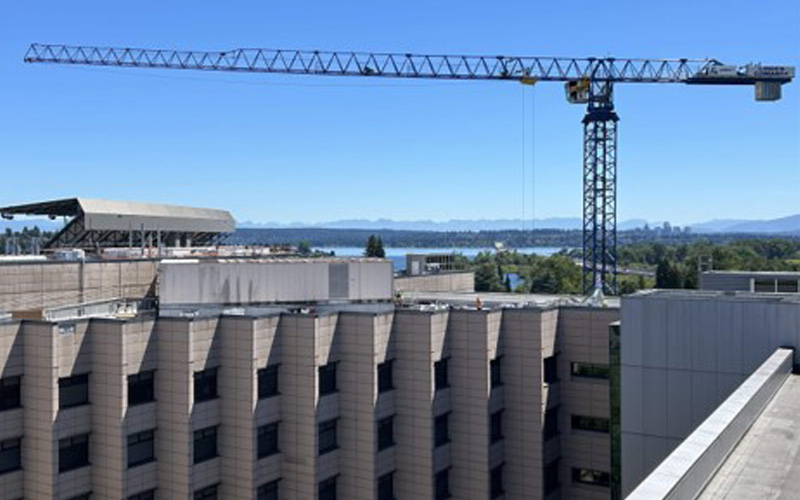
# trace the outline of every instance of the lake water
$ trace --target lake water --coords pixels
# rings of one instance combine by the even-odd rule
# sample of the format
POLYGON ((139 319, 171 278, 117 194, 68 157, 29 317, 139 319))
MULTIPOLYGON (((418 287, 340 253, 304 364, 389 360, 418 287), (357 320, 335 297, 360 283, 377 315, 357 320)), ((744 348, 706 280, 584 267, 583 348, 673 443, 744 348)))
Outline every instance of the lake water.
MULTIPOLYGON (((406 254, 413 253, 421 254, 426 253, 459 253, 469 258, 473 258, 481 252, 495 252, 494 248, 450 247, 452 248, 419 248, 397 247, 387 247, 385 249, 387 258, 393 261, 395 271, 401 271, 405 270, 406 264, 406 254)), ((314 249, 326 252, 334 252, 336 256, 343 257, 356 257, 363 256, 364 251, 364 247, 318 247, 314 249)), ((558 252, 563 248, 560 247, 528 247, 515 249, 519 253, 548 256, 558 252)))

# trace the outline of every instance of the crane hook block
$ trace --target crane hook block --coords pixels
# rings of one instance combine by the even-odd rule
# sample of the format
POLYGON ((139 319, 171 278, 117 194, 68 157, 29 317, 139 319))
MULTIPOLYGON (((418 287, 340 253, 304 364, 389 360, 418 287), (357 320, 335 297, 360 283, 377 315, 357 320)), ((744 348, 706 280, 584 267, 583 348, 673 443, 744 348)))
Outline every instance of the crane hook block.
POLYGON ((538 79, 533 77, 527 76, 525 76, 520 79, 520 83, 524 84, 525 85, 535 85, 538 81, 538 79))

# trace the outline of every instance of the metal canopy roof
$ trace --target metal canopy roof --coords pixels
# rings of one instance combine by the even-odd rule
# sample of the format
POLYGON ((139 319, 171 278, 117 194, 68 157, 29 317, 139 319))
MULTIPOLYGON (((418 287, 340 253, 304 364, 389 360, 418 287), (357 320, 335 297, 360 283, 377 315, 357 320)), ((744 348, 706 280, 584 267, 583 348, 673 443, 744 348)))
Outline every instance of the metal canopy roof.
POLYGON ((83 216, 85 229, 90 230, 115 230, 128 231, 147 230, 224 233, 233 232, 235 228, 235 221, 228 211, 213 209, 172 205, 79 198, 57 200, 0 208, 0 212, 5 216, 16 214, 76 217, 83 216))

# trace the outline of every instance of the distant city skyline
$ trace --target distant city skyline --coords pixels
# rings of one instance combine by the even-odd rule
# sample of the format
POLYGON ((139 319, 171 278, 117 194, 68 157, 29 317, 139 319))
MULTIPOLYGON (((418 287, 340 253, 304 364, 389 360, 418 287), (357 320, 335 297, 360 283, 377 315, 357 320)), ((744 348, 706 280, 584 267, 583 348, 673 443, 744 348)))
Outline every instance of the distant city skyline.
MULTIPOLYGON (((580 13, 595 3, 550 4, 512 3, 500 8, 477 2, 441 3, 405 2, 402 6, 296 3, 282 5, 242 2, 224 9, 187 2, 140 2, 135 9, 101 4, 80 9, 56 2, 38 3, 36 10, 16 2, 4 8, 7 25, 0 33, 0 106, 3 110, 0 161, 6 187, 0 205, 75 196, 171 203, 226 208, 242 221, 319 222, 346 219, 432 220, 542 218, 579 215, 581 207, 582 106, 567 105, 561 85, 520 86, 513 84, 314 78, 26 65, 21 60, 30 42, 211 49, 257 46, 437 53, 643 57, 713 57, 730 64, 765 63, 800 65, 800 3, 782 0, 756 11, 748 1, 705 2, 617 2, 587 16, 580 13)), ((800 186, 800 86, 795 82, 785 87, 782 102, 755 103, 752 88, 705 88, 674 85, 618 86, 616 100, 620 116, 619 219, 671 220, 680 225, 715 219, 773 219, 798 213, 800 186)))

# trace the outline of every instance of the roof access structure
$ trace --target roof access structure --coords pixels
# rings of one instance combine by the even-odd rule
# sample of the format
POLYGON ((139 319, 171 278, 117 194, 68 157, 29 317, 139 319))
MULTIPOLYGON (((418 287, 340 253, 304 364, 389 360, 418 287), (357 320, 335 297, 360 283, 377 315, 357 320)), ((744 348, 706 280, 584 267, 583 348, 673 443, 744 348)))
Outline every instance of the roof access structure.
POLYGON ((235 231, 235 221, 230 213, 223 210, 170 205, 78 198, 69 198, 58 200, 4 207, 0 207, 0 215, 8 220, 15 215, 34 215, 47 216, 52 219, 62 216, 70 219, 61 230, 45 244, 44 249, 78 248, 90 251, 114 247, 191 246, 206 246, 218 243, 223 234, 235 231))
POLYGON ((585 104, 583 156, 583 288, 587 295, 598 289, 605 293, 617 293, 617 255, 617 114, 614 109, 614 88, 617 84, 640 83, 673 83, 699 85, 748 85, 754 87, 756 101, 774 101, 781 98, 781 86, 795 78, 795 68, 790 66, 771 66, 758 64, 728 65, 714 59, 636 59, 628 58, 432 55, 396 53, 270 49, 235 49, 224 51, 205 51, 32 44, 25 57, 25 62, 99 66, 267 73, 319 76, 342 76, 473 81, 513 81, 529 84, 540 82, 563 82, 569 103, 585 104))

